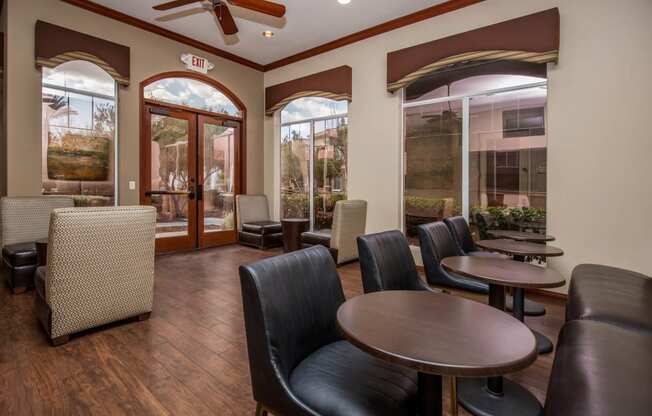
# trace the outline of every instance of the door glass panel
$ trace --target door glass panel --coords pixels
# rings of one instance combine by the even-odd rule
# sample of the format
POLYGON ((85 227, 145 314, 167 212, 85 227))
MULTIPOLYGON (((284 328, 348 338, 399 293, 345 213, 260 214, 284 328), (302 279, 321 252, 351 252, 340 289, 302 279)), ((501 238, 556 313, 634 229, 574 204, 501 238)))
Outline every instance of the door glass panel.
POLYGON ((462 195, 462 101, 452 101, 404 109, 405 143, 405 208, 405 230, 411 244, 419 245, 417 225, 438 221, 446 217, 461 215, 462 195))
POLYGON ((314 121, 314 153, 313 157, 314 197, 314 229, 319 230, 332 228, 334 206, 337 201, 346 199, 346 146, 348 130, 347 117, 314 121))
POLYGON ((470 99, 469 178, 470 205, 473 212, 491 212, 501 223, 493 226, 539 231, 545 229, 547 143, 545 119, 547 92, 546 87, 536 87, 490 95, 477 96, 470 99))
POLYGON ((234 230, 234 203, 235 139, 235 128, 206 123, 203 127, 204 136, 203 187, 204 221, 204 233, 234 230))
POLYGON ((281 218, 297 218, 310 219, 309 212, 310 175, 309 173, 310 163, 311 123, 298 123, 282 126, 281 131, 281 218))
POLYGON ((183 193, 189 191, 188 143, 189 121, 162 115, 151 114, 151 191, 159 191, 180 192, 180 194, 166 195, 152 194, 151 199, 151 204, 156 207, 157 215, 156 238, 188 236, 188 195, 183 193))

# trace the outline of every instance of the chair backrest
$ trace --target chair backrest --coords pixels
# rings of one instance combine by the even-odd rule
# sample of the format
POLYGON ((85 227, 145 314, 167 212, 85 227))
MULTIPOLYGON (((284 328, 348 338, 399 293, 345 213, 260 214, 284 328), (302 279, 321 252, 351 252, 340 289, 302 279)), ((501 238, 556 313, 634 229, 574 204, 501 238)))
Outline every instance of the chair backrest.
POLYGON ((358 255, 356 240, 358 236, 365 234, 366 226, 367 202, 360 200, 348 200, 346 201, 337 201, 335 205, 331 238, 331 248, 338 249, 338 263, 356 259, 358 255))
POLYGON ((439 278, 443 277, 447 279, 448 275, 443 269, 440 263, 443 258, 463 255, 456 243, 448 227, 442 222, 433 222, 435 223, 424 224, 418 226, 421 253, 424 266, 429 282, 433 282, 439 278))
POLYGON ((475 214, 475 221, 479 231, 481 239, 487 239, 491 238, 487 231, 493 227, 495 221, 493 215, 486 213, 479 212, 475 214))
POLYGON ((473 239, 470 228, 465 218, 461 216, 444 218, 443 221, 450 231, 454 238, 457 245, 464 254, 478 250, 473 239))
POLYGON ((108 323, 152 311, 154 271, 156 211, 154 207, 135 206, 131 207, 121 207, 67 208, 54 210, 51 217, 47 264, 48 272, 45 290, 46 298, 52 309, 52 338, 108 323))
POLYGON ((345 300, 340 280, 328 249, 322 246, 314 246, 303 250, 262 260, 252 264, 240 266, 239 272, 242 290, 245 324, 254 398, 282 414, 298 414, 290 406, 287 399, 289 376, 293 369, 310 354, 326 345, 342 339, 336 327, 336 314, 339 307, 345 300))
POLYGON ((395 230, 361 236, 357 238, 359 256, 364 292, 368 293, 386 290, 427 290, 420 278, 417 271, 413 256, 406 238, 400 231, 395 230))
POLYGON ((0 247, 7 245, 19 243, 31 242, 48 237, 48 233, 50 221, 50 215, 53 209, 73 207, 74 203, 73 197, 59 196, 39 196, 35 197, 4 197, 0 199, 0 247))
POLYGON ((237 228, 239 232, 242 228, 242 224, 244 223, 270 220, 268 201, 266 195, 237 195, 236 200, 237 228))

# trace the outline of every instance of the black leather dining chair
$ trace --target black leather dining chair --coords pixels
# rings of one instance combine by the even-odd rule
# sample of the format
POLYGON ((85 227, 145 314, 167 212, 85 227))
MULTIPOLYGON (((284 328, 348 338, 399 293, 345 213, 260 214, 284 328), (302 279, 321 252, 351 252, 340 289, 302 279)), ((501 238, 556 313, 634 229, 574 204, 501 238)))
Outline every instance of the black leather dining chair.
POLYGON ((257 414, 266 415, 268 411, 276 415, 414 415, 416 410, 417 378, 416 372, 384 362, 358 349, 341 337, 336 324, 336 314, 339 307, 345 300, 340 280, 332 257, 327 249, 321 246, 310 248, 241 266, 240 271, 247 342, 253 395, 258 404, 257 414))
POLYGON ((447 226, 457 245, 461 252, 465 255, 483 257, 505 259, 509 259, 509 257, 505 255, 481 250, 476 246, 469 226, 465 218, 461 216, 454 217, 450 217, 443 219, 444 224, 447 226))
POLYGON ((433 291, 419 276, 413 256, 406 238, 400 231, 395 230, 361 236, 357 238, 358 251, 364 292, 368 293, 386 290, 406 290, 433 291))
POLYGON ((421 253, 428 283, 485 294, 488 294, 488 285, 482 282, 450 273, 443 269, 440 263, 445 257, 460 256, 465 255, 458 246, 448 228, 443 222, 435 222, 418 226, 421 253))
MULTIPOLYGON (((447 272, 440 264, 445 257, 466 255, 455 241, 453 235, 448 226, 441 222, 435 222, 418 226, 421 252, 427 279, 430 284, 440 285, 484 294, 488 293, 488 285, 482 282, 447 272)), ((524 315, 533 316, 540 316, 546 313, 544 305, 525 299, 524 315)), ((505 308, 509 311, 513 311, 513 296, 507 295, 505 301, 505 308)))

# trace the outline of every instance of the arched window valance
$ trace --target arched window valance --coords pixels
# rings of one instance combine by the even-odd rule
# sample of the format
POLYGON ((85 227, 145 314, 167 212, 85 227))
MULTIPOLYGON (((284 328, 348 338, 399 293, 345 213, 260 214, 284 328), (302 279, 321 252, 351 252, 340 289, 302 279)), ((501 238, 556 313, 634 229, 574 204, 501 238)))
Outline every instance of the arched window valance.
MULTIPOLYGON (((558 58, 559 40, 559 10, 555 8, 445 38, 389 53, 387 60, 387 87, 389 92, 394 92, 438 71, 447 71, 485 63, 493 63, 505 61, 544 65, 548 62, 556 62, 558 58)), ((473 71, 477 74, 483 71, 477 67, 473 71)), ((486 66, 487 70, 495 71, 495 67, 486 66)))
POLYGON ((63 63, 76 60, 82 60, 91 62, 99 66, 112 76, 119 84, 128 85, 130 80, 130 48, 98 38, 41 21, 37 21, 35 32, 35 57, 37 66, 54 68, 63 63))
POLYGON ((338 101, 345 100, 352 101, 352 69, 348 66, 343 66, 266 88, 266 115, 270 116, 293 100, 304 97, 317 97, 326 98, 338 101))

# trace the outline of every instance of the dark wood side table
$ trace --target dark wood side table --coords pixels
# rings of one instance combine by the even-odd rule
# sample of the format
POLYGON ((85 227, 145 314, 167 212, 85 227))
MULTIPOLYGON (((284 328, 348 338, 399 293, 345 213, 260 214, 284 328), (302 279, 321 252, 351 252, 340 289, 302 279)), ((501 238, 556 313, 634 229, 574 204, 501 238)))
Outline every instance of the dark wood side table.
POLYGON ((43 238, 45 239, 40 239, 35 242, 36 249, 37 253, 37 261, 39 266, 47 266, 47 260, 48 244, 49 238, 43 238))
POLYGON ((307 219, 290 218, 281 220, 283 237, 284 252, 287 253, 301 249, 301 234, 309 229, 310 220, 307 219))
MULTIPOLYGON (((460 275, 480 280, 489 284, 489 305, 501 311, 505 311, 505 287, 514 287, 514 316, 522 322, 524 318, 524 299, 523 294, 525 288, 551 288, 565 285, 565 280, 559 273, 554 270, 516 261, 499 259, 465 256, 443 258, 441 264, 444 269, 460 275)), ((459 399, 461 404, 474 415, 506 415, 538 416, 541 411, 541 407, 536 398, 528 391, 516 383, 497 377, 486 379, 464 379, 459 382, 459 399)), ((532 331, 537 340, 537 348, 540 352, 542 334, 532 331)))
MULTIPOLYGON (((337 318, 338 327, 350 342, 364 351, 383 360, 418 371, 419 405, 421 415, 442 415, 442 376, 458 377, 481 377, 496 376, 526 368, 536 360, 536 341, 530 330, 520 322, 507 314, 481 303, 446 294, 412 291, 382 291, 355 297, 347 301, 338 309, 337 318)), ((456 414, 456 401, 452 400, 452 413, 456 414)))

